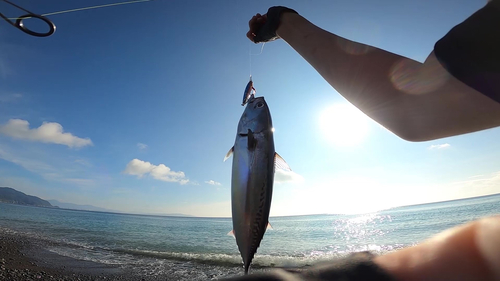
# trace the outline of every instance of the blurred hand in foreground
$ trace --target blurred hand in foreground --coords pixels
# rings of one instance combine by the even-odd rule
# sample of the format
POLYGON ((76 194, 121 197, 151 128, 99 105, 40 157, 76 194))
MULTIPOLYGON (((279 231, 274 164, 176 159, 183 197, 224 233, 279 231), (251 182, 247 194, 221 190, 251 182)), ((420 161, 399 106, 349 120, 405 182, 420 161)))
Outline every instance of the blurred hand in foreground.
POLYGON ((386 281, 393 280, 407 280, 411 281, 424 280, 442 281, 463 280, 474 280, 489 281, 500 280, 500 215, 478 220, 449 229, 418 245, 406 248, 375 257, 366 253, 360 253, 347 258, 336 260, 329 263, 317 265, 303 270, 291 270, 277 269, 264 273, 247 275, 229 279, 235 281, 254 280, 294 281, 311 280, 317 281, 330 280, 342 280, 349 281, 372 280, 386 281))

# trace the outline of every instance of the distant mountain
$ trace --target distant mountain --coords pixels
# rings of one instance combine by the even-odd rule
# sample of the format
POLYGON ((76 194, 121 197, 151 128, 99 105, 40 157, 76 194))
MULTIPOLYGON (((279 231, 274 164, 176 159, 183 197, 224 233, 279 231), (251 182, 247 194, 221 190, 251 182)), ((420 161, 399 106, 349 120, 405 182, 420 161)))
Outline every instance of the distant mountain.
POLYGON ((35 196, 27 195, 12 188, 6 187, 0 187, 0 202, 15 204, 26 205, 46 207, 53 207, 49 202, 40 198, 35 196))
POLYGON ((119 212, 119 211, 108 209, 98 207, 90 205, 82 205, 57 201, 58 200, 48 200, 53 206, 57 206, 60 208, 78 210, 94 211, 103 212, 119 212))
MULTIPOLYGON (((54 206, 56 206, 60 208, 66 209, 79 210, 90 211, 105 212, 116 213, 129 214, 122 211, 119 211, 110 209, 102 208, 90 205, 83 205, 75 204, 71 203, 61 202, 57 200, 47 200, 54 206)), ((137 213, 135 214, 143 215, 164 216, 188 217, 192 217, 193 216, 189 215, 178 213, 168 213, 164 214, 160 213, 146 214, 137 213)))
MULTIPOLYGON (((101 212, 122 213, 124 212, 110 209, 102 208, 90 205, 83 205, 75 204, 71 203, 61 202, 57 200, 44 200, 38 197, 25 194, 16 190, 12 188, 6 187, 0 187, 0 202, 7 203, 15 204, 36 206, 43 207, 48 207, 68 209, 76 210, 93 211, 101 212)), ((192 216, 184 214, 176 213, 168 213, 166 214, 150 214, 148 215, 165 216, 192 217, 192 216)))

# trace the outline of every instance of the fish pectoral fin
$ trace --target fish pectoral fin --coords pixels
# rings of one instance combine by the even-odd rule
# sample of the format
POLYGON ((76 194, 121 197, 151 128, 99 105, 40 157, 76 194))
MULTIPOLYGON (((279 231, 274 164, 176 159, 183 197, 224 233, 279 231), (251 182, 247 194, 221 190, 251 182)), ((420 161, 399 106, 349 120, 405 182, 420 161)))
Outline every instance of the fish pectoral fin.
POLYGON ((224 158, 223 162, 224 162, 229 158, 230 158, 234 151, 234 145, 227 153, 224 158))
POLYGON ((267 230, 274 230, 270 223, 268 222, 266 229, 267 230))
POLYGON ((275 153, 275 159, 274 164, 275 162, 275 167, 276 169, 280 169, 286 171, 292 171, 291 169, 284 159, 277 153, 275 153))
POLYGON ((232 230, 226 234, 229 236, 233 236, 231 237, 235 238, 234 230, 232 230))
POLYGON ((254 136, 253 132, 249 129, 248 130, 248 136, 247 134, 248 142, 248 148, 249 150, 253 150, 256 147, 257 141, 254 136))

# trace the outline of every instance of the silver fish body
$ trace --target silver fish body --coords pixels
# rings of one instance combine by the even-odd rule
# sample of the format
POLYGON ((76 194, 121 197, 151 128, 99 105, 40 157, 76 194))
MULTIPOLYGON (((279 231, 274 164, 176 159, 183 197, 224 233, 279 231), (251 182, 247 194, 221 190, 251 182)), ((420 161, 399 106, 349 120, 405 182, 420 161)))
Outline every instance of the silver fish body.
MULTIPOLYGON (((231 192, 233 231, 239 251, 242 257, 246 274, 267 228, 272 196, 275 167, 275 152, 272 121, 269 109, 263 97, 252 98, 249 101, 240 119, 234 147, 232 149, 233 155, 231 192)), ((226 158, 231 155, 231 149, 226 158)))

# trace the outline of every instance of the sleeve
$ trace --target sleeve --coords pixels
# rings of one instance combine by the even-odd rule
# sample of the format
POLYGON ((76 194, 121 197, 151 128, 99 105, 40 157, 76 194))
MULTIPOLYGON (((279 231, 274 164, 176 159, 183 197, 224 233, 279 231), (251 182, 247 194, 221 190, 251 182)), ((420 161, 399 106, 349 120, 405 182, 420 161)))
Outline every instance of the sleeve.
POLYGON ((375 281, 395 281, 396 279, 391 276, 373 262, 374 255, 368 252, 359 252, 344 258, 324 264, 317 265, 303 269, 276 269, 265 273, 253 274, 227 279, 225 281, 313 281, 364 281, 368 280, 375 281))
POLYGON ((437 58, 440 62, 450 74, 470 87, 482 93, 492 99, 500 103, 500 0, 492 0, 486 6, 479 10, 463 22, 453 28, 441 39, 434 45, 434 52, 437 58))

